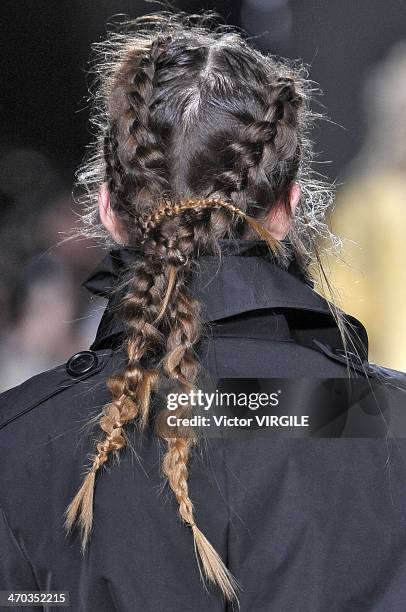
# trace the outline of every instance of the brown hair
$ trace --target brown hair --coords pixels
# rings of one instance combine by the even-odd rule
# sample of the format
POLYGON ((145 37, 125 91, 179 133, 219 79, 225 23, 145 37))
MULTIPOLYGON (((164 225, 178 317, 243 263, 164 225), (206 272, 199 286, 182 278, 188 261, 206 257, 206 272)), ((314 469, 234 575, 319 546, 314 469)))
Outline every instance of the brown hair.
MULTIPOLYGON (((96 47, 102 53, 93 121, 97 128, 98 143, 88 163, 81 170, 78 181, 86 188, 87 208, 85 220, 92 234, 99 234, 100 226, 96 205, 97 189, 106 180, 112 208, 128 232, 130 246, 142 247, 142 257, 134 264, 126 293, 121 302, 120 315, 126 326, 126 350, 128 358, 124 372, 112 376, 107 383, 112 396, 99 421, 104 437, 99 441, 85 480, 67 510, 66 525, 69 531, 77 520, 82 530, 82 547, 84 551, 91 532, 95 475, 112 455, 126 446, 125 425, 134 420, 144 429, 150 418, 150 397, 161 376, 171 379, 180 390, 191 390, 199 377, 198 345, 203 332, 199 304, 189 291, 190 278, 200 255, 218 253, 219 239, 254 235, 267 242, 275 257, 283 264, 284 248, 265 230, 262 220, 272 207, 282 201, 289 209, 289 192, 294 181, 300 182, 303 195, 289 238, 303 272, 308 275, 309 262, 315 258, 314 238, 324 232, 323 214, 330 201, 330 193, 310 175, 311 148, 307 133, 313 116, 309 108, 310 85, 304 68, 257 52, 238 33, 224 28, 206 28, 197 17, 162 14, 141 18, 110 34, 106 42, 96 47)), ((236 597, 236 583, 224 563, 196 525, 193 504, 188 493, 188 461, 196 440, 189 436, 170 437, 162 430, 158 432, 168 443, 162 469, 177 500, 181 519, 190 526, 204 576, 219 587, 228 600, 236 597)))

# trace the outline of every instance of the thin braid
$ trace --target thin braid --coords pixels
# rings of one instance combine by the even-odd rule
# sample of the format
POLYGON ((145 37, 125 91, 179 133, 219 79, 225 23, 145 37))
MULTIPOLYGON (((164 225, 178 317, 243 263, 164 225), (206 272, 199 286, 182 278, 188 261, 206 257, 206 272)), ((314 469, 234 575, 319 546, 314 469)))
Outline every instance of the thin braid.
POLYGON ((163 219, 177 216, 184 211, 189 209, 198 210, 208 208, 217 208, 227 210, 247 223, 261 239, 267 243, 273 253, 283 260, 285 254, 283 245, 271 235, 261 222, 249 215, 231 202, 228 202, 221 198, 190 198, 177 203, 173 203, 166 202, 147 216, 139 219, 139 223, 143 228, 144 242, 152 230, 156 228, 163 219))
POLYGON ((99 424, 106 437, 96 444, 97 452, 93 455, 90 467, 79 490, 67 509, 65 525, 68 532, 78 520, 82 535, 82 551, 84 552, 91 533, 93 514, 93 495, 96 473, 106 462, 111 454, 119 452, 126 444, 124 425, 137 418, 142 429, 148 422, 150 398, 158 378, 157 370, 144 367, 141 362, 144 356, 153 348, 162 344, 162 335, 153 323, 159 310, 161 287, 165 282, 163 271, 154 263, 146 259, 135 266, 132 289, 122 302, 121 315, 127 326, 127 347, 128 361, 123 374, 109 377, 108 386, 113 399, 104 409, 99 424))
MULTIPOLYGON (((190 295, 187 288, 190 271, 190 256, 195 256, 197 218, 202 210, 219 208, 247 220, 246 215, 231 203, 218 199, 191 199, 173 204, 165 203, 151 214, 146 216, 140 224, 144 229, 143 244, 146 255, 153 255, 165 263, 169 268, 167 293, 163 307, 157 318, 164 324, 169 324, 169 332, 166 339, 165 354, 161 363, 162 371, 165 376, 176 383, 178 390, 188 391, 194 388, 200 369, 194 350, 202 335, 202 324, 200 318, 200 303, 190 295), (178 228, 174 234, 164 226, 176 217, 178 228), (196 217, 195 219, 183 218, 189 211, 196 217)), ((174 432, 166 433, 165 427, 159 432, 159 418, 157 424, 157 433, 165 440, 167 447, 162 464, 162 470, 177 501, 181 518, 191 528, 201 576, 216 585, 227 599, 238 601, 236 593, 237 583, 217 552, 196 524, 193 505, 188 488, 188 464, 191 452, 197 441, 194 435, 172 437, 174 432)), ((211 214, 207 218, 206 233, 210 233, 211 214)), ((188 407, 178 408, 177 415, 186 414, 188 407)))
MULTIPOLYGON (((196 524, 193 504, 189 495, 188 484, 188 464, 193 446, 197 443, 197 438, 188 431, 188 436, 173 437, 168 434, 165 438, 167 445, 167 450, 163 459, 162 468, 165 475, 178 503, 180 517, 191 528, 201 575, 216 585, 228 600, 238 600, 236 593, 238 585, 235 579, 211 544, 196 524)), ((201 337, 200 310, 200 304, 188 294, 183 282, 180 289, 176 293, 176 298, 171 302, 172 310, 170 317, 173 324, 167 340, 167 352, 163 364, 163 370, 167 377, 176 381, 178 390, 187 392, 193 389, 199 373, 200 365, 194 354, 194 347, 201 337)), ((182 407, 178 412, 184 415, 188 407, 182 407)))
POLYGON ((204 208, 209 208, 222 207, 239 216, 245 217, 245 213, 232 203, 231 202, 227 202, 220 198, 210 198, 212 199, 202 198, 198 199, 192 198, 176 203, 165 203, 148 215, 143 222, 144 229, 146 234, 152 229, 156 227, 164 217, 170 217, 177 216, 184 210, 192 208, 196 210, 204 208))

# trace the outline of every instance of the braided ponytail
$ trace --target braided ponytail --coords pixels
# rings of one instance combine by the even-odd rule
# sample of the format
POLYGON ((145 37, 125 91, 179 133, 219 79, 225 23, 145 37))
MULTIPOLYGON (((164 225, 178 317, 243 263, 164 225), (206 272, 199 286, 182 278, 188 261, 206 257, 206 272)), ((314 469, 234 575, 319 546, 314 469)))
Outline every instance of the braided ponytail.
MULTIPOLYGON (((96 472, 108 459, 110 453, 120 451, 126 444, 123 428, 126 423, 136 420, 143 430, 148 424, 150 398, 159 376, 159 369, 148 369, 141 366, 141 360, 151 348, 161 346, 163 336, 159 324, 166 313, 171 323, 171 327, 166 339, 165 355, 162 361, 162 373, 175 382, 180 391, 191 391, 198 377, 200 367, 192 349, 200 341, 202 329, 199 316, 200 304, 188 294, 186 283, 192 257, 196 256, 195 223, 182 223, 182 214, 191 211, 198 213, 207 209, 220 209, 247 222, 269 246, 274 253, 281 254, 282 246, 264 229, 262 225, 232 204, 219 199, 190 199, 174 205, 165 204, 141 222, 145 233, 143 239, 145 258, 134 270, 133 291, 124 299, 121 313, 129 328, 127 345, 128 361, 123 374, 109 378, 108 385, 114 400, 104 408, 104 415, 98 423, 107 436, 96 445, 97 451, 83 483, 67 510, 66 526, 69 531, 77 519, 82 531, 82 551, 86 549, 90 534, 93 516, 92 507, 96 472), (178 216, 179 230, 176 236, 165 238, 159 227, 174 216, 178 216), (177 278, 175 291, 175 278, 178 274, 184 278, 177 278), (163 301, 164 307, 158 308, 163 301)), ((192 529, 196 552, 201 563, 205 578, 217 585, 227 599, 236 599, 236 582, 213 547, 197 526, 194 517, 193 504, 188 493, 188 471, 187 466, 191 449, 197 440, 192 436, 175 438, 161 433, 168 447, 163 460, 163 471, 178 502, 181 519, 192 529)))
MULTIPOLYGON (((285 250, 267 231, 263 223, 264 216, 281 201, 285 203, 293 182, 299 180, 309 197, 293 222, 299 263, 306 261, 309 232, 319 233, 324 224, 312 211, 324 212, 319 182, 317 186, 317 202, 309 196, 307 165, 311 155, 306 130, 312 116, 307 105, 307 83, 301 70, 253 50, 236 32, 211 31, 189 18, 162 15, 138 19, 121 34, 112 34, 100 48, 101 83, 96 95, 96 109, 93 121, 99 130, 98 149, 78 176, 88 196, 85 220, 92 234, 98 234, 97 189, 106 180, 113 212, 127 229, 128 245, 142 249, 142 256, 131 271, 131 280, 119 313, 126 326, 127 362, 123 372, 110 377, 108 385, 112 398, 99 422, 104 437, 99 441, 82 485, 66 511, 66 526, 69 532, 77 521, 81 531, 83 553, 90 538, 93 516, 93 493, 99 468, 126 446, 125 427, 132 421, 143 431, 150 422, 150 397, 164 375, 179 391, 190 391, 197 383, 200 370, 197 350, 204 331, 198 302, 189 292, 190 281, 200 254, 217 254, 219 239, 254 234, 267 243, 276 260, 284 264, 285 250)), ((197 441, 194 435, 169 432, 157 417, 156 432, 168 445, 161 469, 177 501, 181 519, 191 529, 201 576, 217 586, 228 600, 236 599, 237 583, 212 545, 199 529, 188 487, 188 463, 197 441)), ((178 407, 178 415, 190 414, 191 407, 178 407)))

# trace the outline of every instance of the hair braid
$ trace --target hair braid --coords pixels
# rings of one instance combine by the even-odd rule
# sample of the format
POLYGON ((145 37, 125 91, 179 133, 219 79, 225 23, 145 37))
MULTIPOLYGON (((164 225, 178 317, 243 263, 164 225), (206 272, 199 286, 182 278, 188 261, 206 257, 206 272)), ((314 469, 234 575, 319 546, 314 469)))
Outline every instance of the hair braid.
POLYGON ((239 137, 225 148, 222 155, 222 164, 223 170, 216 175, 215 182, 216 190, 226 194, 236 202, 247 201, 246 193, 250 185, 257 185, 248 199, 248 208, 262 208, 264 212, 268 211, 270 194, 272 200, 285 197, 298 171, 300 156, 299 137, 300 133, 298 129, 299 117, 298 112, 303 104, 303 98, 297 90, 293 79, 288 77, 279 77, 277 81, 258 95, 263 111, 261 118, 255 118, 250 111, 235 113, 239 124, 239 137), (264 186, 267 186, 265 199, 262 193, 264 186), (269 194, 269 188, 274 184, 273 193, 269 194))
POLYGON ((112 401, 104 409, 99 424, 105 435, 104 439, 98 442, 96 446, 97 452, 92 458, 91 466, 79 490, 66 511, 66 526, 69 531, 77 519, 82 530, 82 550, 85 550, 91 532, 92 520, 93 492, 96 473, 108 459, 110 454, 121 450, 126 444, 124 426, 136 418, 143 428, 148 421, 150 397, 159 375, 156 369, 143 367, 142 360, 151 350, 162 345, 163 340, 162 335, 155 326, 154 321, 159 309, 162 288, 165 284, 164 273, 156 263, 147 258, 137 264, 133 272, 132 288, 121 304, 121 315, 127 326, 127 350, 128 360, 123 374, 110 377, 108 387, 112 394, 112 401))
MULTIPOLYGON (((202 328, 200 317, 200 303, 190 295, 187 287, 191 264, 190 258, 196 255, 197 240, 195 234, 199 215, 208 210, 209 214, 206 218, 206 231, 210 232, 211 213, 217 208, 225 208, 228 214, 246 216, 233 205, 218 199, 208 200, 191 199, 172 205, 166 203, 144 220, 145 242, 156 252, 158 244, 157 236, 162 234, 163 226, 176 216, 178 223, 178 232, 171 242, 171 253, 178 258, 179 266, 175 268, 177 277, 168 301, 165 314, 170 326, 166 342, 166 352, 162 362, 162 369, 165 376, 175 382, 178 391, 190 391, 198 379, 200 365, 193 350, 201 338, 202 328)), ((201 575, 217 586, 228 600, 237 599, 236 593, 237 583, 216 551, 198 527, 195 520, 193 503, 189 495, 188 484, 188 464, 192 448, 198 442, 195 434, 189 430, 186 435, 177 436, 166 427, 160 428, 158 419, 157 433, 166 441, 167 449, 162 462, 162 470, 177 501, 181 519, 191 528, 201 575)), ((190 407, 182 406, 177 409, 176 416, 186 416, 191 411, 190 407)))
MULTIPOLYGON (((193 505, 188 489, 188 464, 192 448, 197 442, 197 438, 189 432, 187 436, 172 437, 169 433, 165 438, 167 445, 167 451, 163 459, 162 469, 175 496, 179 506, 179 513, 183 521, 191 527, 200 568, 203 576, 217 586, 228 600, 237 599, 236 594, 237 583, 219 555, 196 524, 193 505)), ((199 303, 189 296, 185 287, 177 291, 176 297, 172 304, 170 317, 174 323, 167 340, 167 353, 164 360, 163 367, 164 372, 168 377, 177 381, 179 391, 190 391, 198 377, 200 366, 193 350, 201 336, 201 326, 199 321, 200 307, 199 303)), ((183 407, 179 412, 184 414, 188 407, 183 407)))
POLYGON ((288 160, 293 160, 293 170, 297 173, 297 163, 300 157, 300 150, 298 150, 299 139, 298 126, 298 111, 303 104, 303 98, 297 91, 293 79, 288 77, 280 77, 272 89, 270 95, 271 100, 269 108, 269 115, 268 119, 275 127, 275 132, 272 138, 265 140, 268 145, 274 145, 274 150, 275 158, 279 163, 288 160))
POLYGON ((193 209, 194 211, 207 208, 214 208, 226 211, 249 225, 257 235, 269 245, 271 251, 282 261, 284 257, 285 253, 283 245, 271 235, 261 223, 231 202, 228 202, 221 198, 190 198, 186 200, 175 204, 166 203, 146 217, 140 220, 144 233, 144 240, 148 233, 160 223, 162 219, 175 216, 187 210, 193 209))
POLYGON ((155 130, 151 116, 151 107, 153 102, 154 80, 159 59, 164 50, 167 39, 163 37, 157 37, 149 47, 130 50, 123 62, 121 70, 110 83, 111 95, 109 101, 109 109, 110 122, 104 136, 104 155, 106 166, 105 174, 111 197, 112 208, 120 207, 133 234, 139 236, 136 220, 137 216, 134 212, 134 201, 136 197, 141 198, 143 190, 147 189, 149 198, 154 194, 162 194, 168 187, 168 168, 162 145, 163 136, 161 131, 155 130))

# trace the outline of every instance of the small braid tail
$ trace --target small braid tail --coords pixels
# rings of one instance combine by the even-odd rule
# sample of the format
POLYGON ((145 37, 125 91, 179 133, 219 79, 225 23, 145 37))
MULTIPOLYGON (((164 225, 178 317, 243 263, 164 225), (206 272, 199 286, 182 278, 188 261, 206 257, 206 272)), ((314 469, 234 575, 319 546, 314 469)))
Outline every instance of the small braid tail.
POLYGON ((77 520, 80 527, 81 533, 81 546, 82 554, 84 554, 89 540, 93 521, 93 500, 96 471, 92 468, 87 474, 80 488, 65 512, 65 528, 68 536, 77 520))
POLYGON ((217 586, 228 601, 234 601, 238 604, 238 599, 236 591, 240 586, 235 578, 226 566, 219 555, 196 524, 192 524, 192 528, 195 550, 198 561, 200 571, 203 579, 205 578, 217 586))
MULTIPOLYGON (((82 553, 84 554, 89 541, 92 528, 93 518, 93 503, 96 474, 98 470, 107 459, 106 451, 102 449, 98 448, 98 453, 94 458, 92 466, 85 477, 80 488, 66 510, 65 515, 65 528, 68 535, 77 521, 81 532, 81 545, 82 553)), ((150 400, 151 394, 158 378, 158 372, 155 370, 144 370, 142 379, 137 390, 137 398, 140 413, 139 417, 141 428, 144 429, 148 421, 150 400)), ((113 429, 110 435, 111 441, 122 436, 123 423, 113 429)), ((123 396, 121 399, 125 402, 127 396, 123 396)), ((121 448, 121 444, 117 447, 117 451, 121 448)), ((114 403, 109 406, 114 408, 114 403)))
POLYGON ((239 604, 236 591, 241 588, 237 581, 212 545, 196 524, 194 516, 193 502, 190 498, 188 490, 188 461, 191 448, 195 442, 191 438, 179 438, 167 438, 168 450, 163 462, 163 470, 168 479, 169 484, 176 497, 179 507, 179 513, 184 523, 190 527, 192 531, 197 562, 203 583, 207 580, 216 586, 227 600, 239 604))

